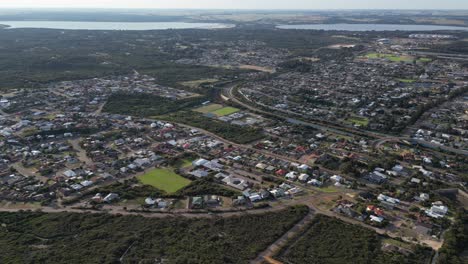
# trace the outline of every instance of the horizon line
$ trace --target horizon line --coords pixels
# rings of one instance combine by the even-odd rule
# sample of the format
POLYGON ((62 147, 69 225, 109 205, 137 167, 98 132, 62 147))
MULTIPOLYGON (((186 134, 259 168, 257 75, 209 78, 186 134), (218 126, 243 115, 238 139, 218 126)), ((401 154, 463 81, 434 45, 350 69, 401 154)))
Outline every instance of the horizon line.
POLYGON ((184 11, 182 10, 201 11, 267 11, 468 11, 468 8, 464 9, 449 8, 447 9, 434 8, 418 9, 392 8, 358 8, 354 9, 346 8, 319 8, 311 9, 307 8, 303 9, 286 9, 282 8, 276 9, 268 9, 258 8, 254 9, 250 8, 188 8, 168 8, 146 7, 148 8, 140 7, 110 7, 112 8, 104 7, 0 7, 0 10, 75 10, 79 9, 84 10, 177 10, 184 11))

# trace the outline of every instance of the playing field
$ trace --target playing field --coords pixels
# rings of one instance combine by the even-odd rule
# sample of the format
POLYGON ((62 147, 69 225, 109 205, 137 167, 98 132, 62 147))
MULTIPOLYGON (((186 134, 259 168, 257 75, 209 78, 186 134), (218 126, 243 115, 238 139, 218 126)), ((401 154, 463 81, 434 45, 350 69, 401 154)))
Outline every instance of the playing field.
POLYGON ((181 189, 190 184, 191 181, 175 173, 174 173, 173 169, 169 168, 165 168, 161 169, 155 169, 148 172, 142 175, 137 178, 144 184, 150 185, 156 188, 164 191, 168 193, 173 193, 181 189))
POLYGON ((399 56, 391 54, 384 54, 374 53, 370 53, 365 56, 369 59, 375 59, 384 58, 389 60, 393 62, 410 62, 415 59, 411 56, 399 56))
POLYGON ((232 107, 223 107, 223 108, 210 112, 218 116, 224 116, 232 114, 237 112, 241 110, 240 109, 232 107))
POLYGON ((205 114, 208 113, 218 110, 223 108, 223 106, 219 104, 209 104, 205 106, 204 106, 194 109, 194 111, 205 114))

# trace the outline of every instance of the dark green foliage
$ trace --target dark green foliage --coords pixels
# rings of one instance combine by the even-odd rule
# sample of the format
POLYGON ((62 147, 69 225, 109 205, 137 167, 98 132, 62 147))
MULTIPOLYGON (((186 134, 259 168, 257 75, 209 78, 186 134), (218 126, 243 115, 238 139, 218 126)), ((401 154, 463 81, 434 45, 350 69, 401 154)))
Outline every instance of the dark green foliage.
POLYGON ((138 198, 155 197, 161 197, 164 193, 164 192, 149 185, 143 185, 139 184, 138 180, 132 179, 133 180, 128 180, 123 183, 119 182, 104 187, 100 187, 92 193, 99 193, 106 194, 111 193, 116 193, 123 199, 127 199, 129 200, 138 198))
POLYGON ((297 264, 307 263, 312 264, 316 263, 333 264, 351 263, 355 264, 380 263, 378 264, 391 263, 399 264, 412 263, 423 263, 426 258, 425 251, 417 248, 414 254, 408 257, 395 253, 389 253, 381 251, 381 237, 371 230, 355 225, 346 224, 337 219, 321 215, 318 215, 314 220, 309 229, 291 247, 283 249, 280 254, 279 259, 286 263, 297 264))
POLYGON ((440 253, 438 261, 439 264, 446 263, 458 264, 466 263, 460 255, 467 249, 468 241, 468 215, 465 210, 461 209, 461 211, 457 213, 455 220, 450 230, 445 233, 444 238, 444 243, 442 247, 439 252, 440 253))
POLYGON ((233 70, 193 65, 179 64, 172 62, 185 54, 167 53, 154 47, 162 46, 169 50, 178 40, 173 36, 197 36, 196 30, 174 31, 170 30, 158 31, 150 34, 146 31, 96 31, 37 29, 11 29, 5 30, 1 29, 0 40, 2 44, 0 51, 0 88, 30 88, 54 81, 85 79, 104 76, 132 74, 134 70, 155 76, 160 84, 176 86, 178 82, 217 77, 232 76, 246 70, 233 70))
POLYGON ((236 125, 229 124, 229 123, 210 118, 204 116, 200 113, 190 111, 182 111, 167 115, 162 118, 168 121, 185 124, 203 129, 213 133, 222 137, 228 140, 241 144, 249 143, 263 138, 264 136, 261 132, 261 130, 248 127, 244 127, 236 125))
POLYGON ((209 177, 205 177, 194 181, 186 187, 180 190, 176 194, 181 196, 185 196, 208 195, 216 195, 228 197, 232 197, 237 196, 242 194, 237 191, 229 189, 213 181, 215 180, 209 177))
POLYGON ((137 216, 115 216, 104 214, 85 214, 63 213, 54 214, 38 213, 0 213, 0 247, 3 251, 0 255, 0 264, 25 263, 120 263, 144 263, 164 259, 167 264, 176 263, 246 263, 279 237, 307 214, 308 209, 304 206, 297 206, 278 212, 272 212, 259 215, 243 215, 242 217, 206 219, 172 218, 168 219, 148 218, 137 216))
POLYGON ((188 99, 174 100, 154 95, 148 94, 115 93, 110 96, 103 110, 110 113, 126 115, 130 115, 146 117, 160 115, 180 110, 188 107, 192 107, 206 101, 206 98, 202 97, 190 98, 188 99))

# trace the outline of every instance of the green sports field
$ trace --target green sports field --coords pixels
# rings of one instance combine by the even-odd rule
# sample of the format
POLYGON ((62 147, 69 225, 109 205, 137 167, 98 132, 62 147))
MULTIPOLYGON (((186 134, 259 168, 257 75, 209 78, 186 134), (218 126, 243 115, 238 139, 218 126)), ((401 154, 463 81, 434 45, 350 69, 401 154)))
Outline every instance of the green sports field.
POLYGON ((198 112, 204 114, 212 114, 219 117, 229 115, 237 112, 241 110, 240 109, 232 107, 224 107, 223 105, 217 104, 208 104, 208 105, 197 108, 192 111, 198 112))
POLYGON ((194 111, 205 114, 208 113, 218 110, 223 108, 223 106, 219 104, 209 104, 205 106, 204 106, 194 109, 194 111))
POLYGON ((218 116, 224 116, 232 114, 237 112, 240 111, 238 108, 230 107, 223 107, 223 108, 210 112, 218 116))
POLYGON ((189 185, 191 181, 175 173, 174 173, 173 169, 169 168, 163 168, 159 169, 155 169, 148 172, 142 175, 137 178, 144 184, 150 185, 160 190, 162 190, 168 193, 173 193, 189 185))
POLYGON ((414 57, 410 56, 403 55, 401 56, 390 54, 371 53, 370 53, 365 56, 369 59, 377 59, 384 58, 389 60, 393 62, 410 62, 414 60, 414 57))

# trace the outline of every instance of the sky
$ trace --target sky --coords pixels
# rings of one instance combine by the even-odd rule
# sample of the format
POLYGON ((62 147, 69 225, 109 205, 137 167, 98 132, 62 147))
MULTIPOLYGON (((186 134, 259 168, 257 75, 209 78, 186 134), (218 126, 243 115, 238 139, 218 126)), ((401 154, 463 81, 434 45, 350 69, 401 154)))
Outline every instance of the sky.
POLYGON ((0 0, 0 8, 158 8, 165 9, 172 8, 183 9, 187 8, 194 9, 468 9, 468 0, 0 0))

